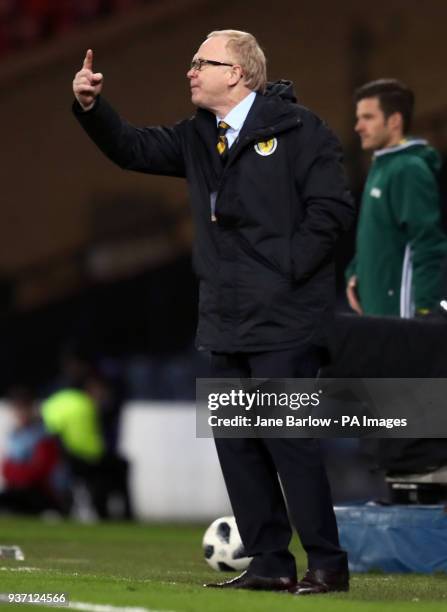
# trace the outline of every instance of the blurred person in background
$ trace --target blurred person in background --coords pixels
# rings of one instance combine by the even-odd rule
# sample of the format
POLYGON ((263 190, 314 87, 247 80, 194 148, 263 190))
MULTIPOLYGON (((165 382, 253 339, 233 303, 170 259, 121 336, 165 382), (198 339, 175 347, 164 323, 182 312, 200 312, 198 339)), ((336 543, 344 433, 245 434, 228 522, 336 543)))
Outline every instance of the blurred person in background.
POLYGON ((25 388, 16 388, 11 390, 8 397, 16 424, 7 441, 6 451, 2 464, 2 474, 5 481, 5 487, 0 493, 0 512, 5 511, 28 514, 39 514, 50 509, 66 515, 71 501, 68 491, 68 478, 57 439, 46 431, 31 393, 25 388))
MULTIPOLYGON (((86 132, 108 157, 124 169, 188 178, 197 237, 194 249, 195 267, 201 282, 197 346, 210 352, 213 378, 315 377, 325 354, 324 323, 332 315, 335 299, 333 265, 334 244, 353 219, 354 209, 346 186, 339 143, 327 126, 311 112, 297 104, 291 82, 266 83, 266 59, 255 38, 250 33, 225 30, 210 33, 194 56, 187 74, 196 115, 171 127, 136 128, 124 121, 101 95, 103 75, 93 70, 93 50, 87 50, 82 69, 74 76, 73 89, 76 99, 72 110, 86 132)), ((300 595, 349 590, 349 577, 346 553, 340 548, 330 489, 317 440, 293 439, 214 439, 229 495, 247 555, 254 557, 247 572, 235 578, 206 587, 285 591, 300 595), (292 531, 278 475, 284 487, 290 514, 308 556, 308 570, 298 583, 294 556, 288 549, 292 531)), ((154 84, 154 94, 161 94, 160 84, 154 84)), ((170 94, 162 84, 164 95, 170 94)))
MULTIPOLYGON (((439 174, 441 167, 441 159, 437 151, 424 140, 410 136, 414 107, 414 93, 403 83, 395 79, 380 79, 361 86, 355 93, 357 119, 355 129, 360 138, 362 150, 372 152, 372 162, 364 189, 357 231, 355 256, 346 271, 348 301, 352 309, 360 315, 391 316, 404 318, 423 317, 438 308, 442 294, 442 267, 447 255, 447 238, 442 228, 439 174)), ((428 466, 436 467, 445 460, 445 441, 413 438, 400 440, 377 439, 361 442, 365 453, 373 458, 375 469, 385 470, 387 476, 428 471, 428 466)), ((391 500, 397 499, 392 491, 391 500)))
POLYGON ((395 79, 381 79, 364 84, 355 93, 357 119, 355 129, 360 137, 362 149, 373 153, 372 163, 364 189, 357 232, 355 256, 346 271, 348 300, 352 309, 359 314, 385 316, 389 315, 410 318, 416 315, 426 315, 438 306, 441 296, 441 276, 442 264, 447 254, 447 238, 441 226, 441 204, 438 178, 441 166, 440 156, 424 139, 409 137, 414 109, 414 94, 407 86, 395 79))
POLYGON ((107 453, 117 453, 119 436, 121 412, 127 393, 126 385, 118 368, 107 367, 103 364, 97 365, 91 350, 78 340, 71 339, 63 348, 60 359, 60 376, 52 386, 52 391, 71 388, 87 391, 95 401, 98 409, 100 427, 105 447, 107 453))
POLYGON ((129 465, 127 460, 119 455, 116 449, 116 425, 114 421, 112 439, 105 434, 102 412, 109 409, 112 403, 113 393, 106 379, 80 358, 66 355, 64 360, 65 366, 65 386, 52 394, 42 403, 42 413, 45 425, 48 431, 58 436, 74 481, 84 485, 89 495, 92 507, 100 519, 121 518, 129 520, 133 518, 132 508, 128 486, 129 465), (111 505, 115 499, 119 501, 113 509, 111 505))

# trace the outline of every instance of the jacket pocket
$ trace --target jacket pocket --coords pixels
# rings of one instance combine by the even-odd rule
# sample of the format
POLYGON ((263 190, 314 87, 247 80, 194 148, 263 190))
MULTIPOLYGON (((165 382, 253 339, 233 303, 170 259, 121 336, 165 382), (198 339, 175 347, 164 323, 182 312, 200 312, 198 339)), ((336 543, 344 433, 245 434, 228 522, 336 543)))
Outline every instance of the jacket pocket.
POLYGON ((247 255, 265 267, 276 273, 280 275, 284 278, 289 281, 293 281, 291 270, 287 273, 282 270, 274 264, 266 257, 253 248, 246 238, 242 234, 235 233, 235 237, 241 248, 247 255))

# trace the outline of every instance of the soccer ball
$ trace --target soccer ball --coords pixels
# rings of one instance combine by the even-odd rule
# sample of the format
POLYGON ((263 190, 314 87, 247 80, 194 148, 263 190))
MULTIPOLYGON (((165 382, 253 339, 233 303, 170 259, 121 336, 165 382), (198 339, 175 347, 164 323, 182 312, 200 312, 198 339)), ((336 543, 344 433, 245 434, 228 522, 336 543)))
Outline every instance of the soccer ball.
POLYGON ((209 526, 204 535, 202 543, 204 552, 205 559, 212 568, 218 571, 241 571, 247 568, 252 558, 246 556, 234 516, 228 516, 217 519, 209 526))

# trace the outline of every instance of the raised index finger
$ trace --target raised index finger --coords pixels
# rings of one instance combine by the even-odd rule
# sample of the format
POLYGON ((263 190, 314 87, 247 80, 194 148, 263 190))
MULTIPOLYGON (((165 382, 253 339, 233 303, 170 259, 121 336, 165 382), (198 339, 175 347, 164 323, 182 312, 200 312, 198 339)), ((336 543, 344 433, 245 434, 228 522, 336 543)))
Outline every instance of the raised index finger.
POLYGON ((85 56, 83 63, 83 67, 84 69, 93 70, 93 51, 90 49, 88 49, 85 56))

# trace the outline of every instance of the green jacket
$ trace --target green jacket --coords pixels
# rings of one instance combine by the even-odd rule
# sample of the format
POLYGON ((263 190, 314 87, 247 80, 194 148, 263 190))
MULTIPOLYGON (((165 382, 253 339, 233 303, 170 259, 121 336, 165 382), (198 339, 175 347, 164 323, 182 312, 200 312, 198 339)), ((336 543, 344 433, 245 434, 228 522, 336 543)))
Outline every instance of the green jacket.
POLYGON ((408 140, 397 146, 376 151, 364 190, 356 240, 356 255, 346 271, 346 278, 357 275, 359 300, 366 315, 392 315, 410 318, 420 309, 433 309, 440 300, 441 263, 447 255, 447 237, 441 227, 438 176, 441 163, 438 153, 423 140, 408 140))
POLYGON ((89 395, 80 390, 68 388, 56 392, 43 402, 41 409, 44 423, 48 431, 59 436, 64 448, 75 457, 93 463, 99 461, 104 452, 104 444, 98 416, 98 412, 95 404, 89 395))

